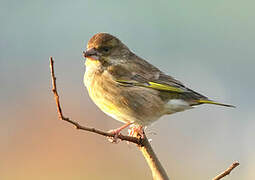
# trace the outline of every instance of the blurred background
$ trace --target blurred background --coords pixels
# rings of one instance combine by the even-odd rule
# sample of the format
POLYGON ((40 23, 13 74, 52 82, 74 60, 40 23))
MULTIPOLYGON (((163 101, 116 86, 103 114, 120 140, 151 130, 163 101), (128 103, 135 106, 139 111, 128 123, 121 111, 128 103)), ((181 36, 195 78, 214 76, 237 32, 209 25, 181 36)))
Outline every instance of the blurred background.
POLYGON ((0 124, 0 180, 7 180, 47 180, 120 179, 151 179, 150 170, 136 146, 122 142, 116 145, 109 143, 104 137, 77 130, 69 124, 58 120, 55 103, 52 93, 49 66, 49 56, 54 56, 57 83, 65 115, 85 125, 107 130, 119 127, 121 124, 102 113, 90 99, 83 84, 83 76, 85 69, 82 54, 90 37, 99 32, 108 32, 118 37, 133 51, 167 73, 182 81, 189 87, 217 101, 237 105, 236 109, 207 105, 200 106, 192 110, 164 117, 148 128, 147 133, 158 156, 168 173, 171 179, 187 180, 194 179, 198 180, 211 179, 237 159, 241 165, 224 179, 236 180, 245 179, 254 179, 255 157, 255 146, 254 75, 255 59, 254 46, 255 36, 254 1, 222 0, 207 1, 201 0, 169 1, 165 0, 153 1, 118 1, 110 0, 106 1, 84 0, 71 1, 29 0, 1 0, 0 11, 0 124))

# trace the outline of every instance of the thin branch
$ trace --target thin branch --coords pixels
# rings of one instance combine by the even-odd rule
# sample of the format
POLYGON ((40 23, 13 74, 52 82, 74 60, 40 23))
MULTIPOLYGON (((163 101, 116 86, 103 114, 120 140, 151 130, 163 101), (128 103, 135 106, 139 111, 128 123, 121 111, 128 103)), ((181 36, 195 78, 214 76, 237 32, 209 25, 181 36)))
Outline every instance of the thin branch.
POLYGON ((228 175, 232 172, 231 171, 239 165, 239 162, 235 162, 223 172, 212 179, 213 180, 219 180, 228 175))
POLYGON ((143 145, 145 146, 139 146, 139 148, 143 155, 146 160, 146 161, 149 166, 151 170, 152 174, 154 180, 169 180, 169 178, 166 172, 161 164, 149 142, 145 134, 144 135, 144 140, 143 145))

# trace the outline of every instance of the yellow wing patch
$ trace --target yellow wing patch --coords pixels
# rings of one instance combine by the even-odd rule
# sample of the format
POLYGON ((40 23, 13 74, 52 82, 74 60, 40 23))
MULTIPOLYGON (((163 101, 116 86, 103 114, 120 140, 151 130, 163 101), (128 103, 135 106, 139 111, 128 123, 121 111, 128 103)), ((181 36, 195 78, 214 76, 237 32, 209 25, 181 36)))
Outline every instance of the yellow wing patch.
POLYGON ((127 84, 133 85, 146 87, 158 90, 167 91, 176 92, 180 93, 185 92, 185 91, 179 88, 172 86, 164 84, 161 84, 153 82, 148 82, 142 83, 135 81, 117 80, 117 82, 127 84))
POLYGON ((153 82, 148 82, 149 85, 145 87, 148 87, 159 90, 168 91, 176 92, 180 93, 184 92, 182 89, 175 87, 163 84, 161 84, 153 82))

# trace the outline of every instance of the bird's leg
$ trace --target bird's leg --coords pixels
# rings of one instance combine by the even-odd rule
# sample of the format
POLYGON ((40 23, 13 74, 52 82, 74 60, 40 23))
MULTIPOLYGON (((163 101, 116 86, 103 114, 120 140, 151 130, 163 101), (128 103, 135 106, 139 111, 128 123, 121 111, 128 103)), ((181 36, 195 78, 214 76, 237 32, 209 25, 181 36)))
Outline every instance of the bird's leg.
POLYGON ((144 136, 144 130, 142 126, 138 125, 134 125, 128 129, 128 135, 131 136, 141 137, 143 140, 144 136))
POLYGON ((126 128, 132 124, 134 123, 132 122, 128 122, 130 123, 127 123, 124 125, 116 129, 114 129, 107 132, 109 132, 115 135, 113 136, 115 137, 109 137, 108 140, 113 143, 117 143, 118 136, 122 130, 126 128))

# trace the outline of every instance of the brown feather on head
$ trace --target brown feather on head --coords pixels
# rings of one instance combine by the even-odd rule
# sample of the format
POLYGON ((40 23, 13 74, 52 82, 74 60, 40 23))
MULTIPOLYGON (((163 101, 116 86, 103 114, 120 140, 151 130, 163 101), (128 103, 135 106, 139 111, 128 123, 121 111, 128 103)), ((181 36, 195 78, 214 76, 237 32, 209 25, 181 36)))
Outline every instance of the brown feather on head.
POLYGON ((89 41, 87 45, 87 49, 94 48, 98 48, 102 46, 108 46, 118 44, 119 41, 120 43, 120 40, 113 36, 107 33, 98 33, 94 35, 89 41))
POLYGON ((98 33, 93 36, 89 41, 87 45, 87 49, 84 53, 84 57, 89 59, 92 60, 98 60, 101 62, 113 64, 119 63, 120 59, 127 54, 131 53, 127 47, 117 38, 107 33, 98 33))

